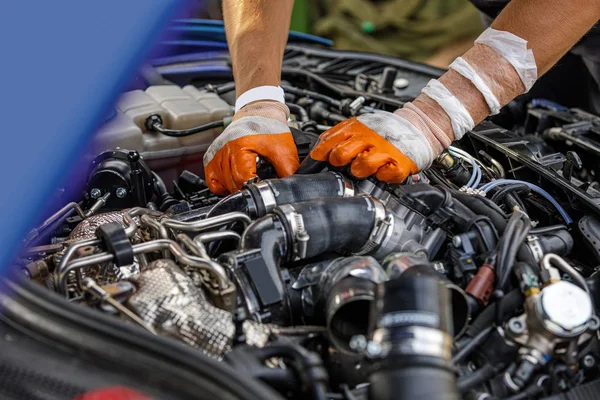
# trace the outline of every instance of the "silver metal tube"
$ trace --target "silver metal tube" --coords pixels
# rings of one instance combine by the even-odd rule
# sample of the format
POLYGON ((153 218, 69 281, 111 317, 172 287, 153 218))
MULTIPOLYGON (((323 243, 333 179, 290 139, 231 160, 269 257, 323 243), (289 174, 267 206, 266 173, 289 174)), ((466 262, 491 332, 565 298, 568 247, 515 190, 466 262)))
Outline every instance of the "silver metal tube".
POLYGON ((194 241, 196 244, 203 243, 201 244, 209 243, 214 241, 223 240, 235 240, 238 245, 242 237, 239 234, 231 230, 223 231, 211 232, 200 234, 194 237, 194 241))
POLYGON ((167 228, 158 221, 149 216, 150 215, 144 214, 146 215, 141 215, 140 220, 143 224, 156 231, 158 235, 158 238, 167 239, 169 238, 167 228))
MULTIPOLYGON (((148 227, 156 232, 158 236, 157 239, 169 239, 169 234, 166 228, 158 221, 154 219, 147 214, 143 214, 145 215, 141 215, 140 220, 142 224, 148 227)), ((163 251, 163 257, 170 258, 170 254, 168 248, 163 251)))
POLYGON ((178 242, 180 243, 189 250, 197 256, 201 257, 205 259, 210 259, 203 243, 195 243, 190 237, 185 234, 178 234, 177 237, 178 242))
MULTIPOLYGON (((206 270, 214 274, 219 281, 220 287, 224 289, 230 287, 231 283, 224 268, 216 262, 187 254, 176 242, 166 239, 160 239, 152 241, 134 245, 133 250, 134 255, 157 251, 168 250, 171 252, 178 262, 191 267, 206 270)), ((57 275, 57 289, 60 293, 67 294, 67 280, 69 273, 84 267, 112 261, 115 255, 107 253, 100 253, 77 259, 67 265, 57 275)))
POLYGON ((94 214, 105 205, 108 199, 111 195, 111 194, 112 193, 108 192, 105 194, 96 201, 84 215, 84 218, 88 218, 94 214))
POLYGON ((139 216, 149 214, 147 215, 159 217, 165 214, 154 210, 139 207, 135 207, 126 211, 123 215, 123 221, 125 226, 125 230, 127 237, 131 237, 137 232, 138 226, 134 218, 139 216))
POLYGON ((84 218, 86 217, 84 212, 81 208, 78 203, 74 202, 70 202, 63 207, 43 222, 39 227, 32 229, 29 233, 27 242, 30 242, 33 238, 37 236, 38 232, 42 231, 68 213, 70 210, 75 209, 77 213, 80 217, 84 218))
POLYGON ((563 272, 571 276, 576 283, 589 294, 590 292, 589 288, 585 280, 579 272, 569 264, 561 257, 553 253, 549 253, 544 256, 541 261, 542 267, 546 269, 550 269, 553 265, 559 269, 563 272))
POLYGON ((101 243, 101 239, 88 239, 74 243, 69 246, 64 254, 55 270, 55 287, 59 290, 59 277, 66 266, 70 261, 74 254, 80 249, 87 246, 96 246, 101 243))
POLYGON ((197 232, 227 224, 233 222, 241 222, 247 227, 252 221, 247 215, 241 212, 232 212, 201 220, 188 222, 184 222, 172 219, 165 219, 160 221, 165 227, 182 231, 186 231, 197 232))

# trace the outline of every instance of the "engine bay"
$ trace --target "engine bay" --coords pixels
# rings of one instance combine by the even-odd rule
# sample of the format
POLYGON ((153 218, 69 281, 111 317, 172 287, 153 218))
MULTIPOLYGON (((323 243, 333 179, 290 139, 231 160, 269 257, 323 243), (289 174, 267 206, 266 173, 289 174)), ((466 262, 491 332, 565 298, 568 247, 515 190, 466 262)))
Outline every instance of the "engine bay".
MULTIPOLYGON (((388 185, 372 178, 357 181, 345 169, 305 161, 294 176, 278 179, 267 161, 257 158, 259 178, 225 198, 212 195, 202 177, 202 155, 232 118, 235 87, 230 77, 201 73, 203 62, 227 62, 218 58, 211 60, 164 60, 153 67, 160 81, 122 95, 111 115, 95 137, 86 158, 85 188, 29 234, 13 269, 70 302, 107 314, 159 336, 169 337, 266 384, 289 399, 554 398, 563 394, 583 399, 600 390, 597 305, 600 300, 600 185, 598 179, 600 117, 542 99, 520 98, 453 144, 431 166, 400 185, 388 185)), ((283 85, 291 115, 289 122, 301 160, 305 160, 321 132, 346 119, 366 112, 389 111, 413 99, 438 70, 386 57, 289 45, 284 60, 283 85)))

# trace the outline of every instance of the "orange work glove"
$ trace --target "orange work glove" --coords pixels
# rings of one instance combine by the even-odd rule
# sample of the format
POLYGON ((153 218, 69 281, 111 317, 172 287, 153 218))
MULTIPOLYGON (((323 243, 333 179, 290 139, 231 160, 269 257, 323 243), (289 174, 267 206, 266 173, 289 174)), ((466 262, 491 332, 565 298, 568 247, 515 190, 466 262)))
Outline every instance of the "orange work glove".
POLYGON ((299 159, 295 143, 287 122, 290 110, 283 104, 276 101, 258 101, 249 104, 240 109, 235 115, 232 122, 218 138, 214 140, 204 156, 204 162, 206 183, 211 191, 218 195, 223 195, 237 191, 248 181, 256 176, 256 168, 257 156, 262 157, 272 165, 280 178, 293 174, 299 166, 299 159))
POLYGON ((319 142, 310 153, 311 158, 320 161, 326 161, 335 166, 345 166, 350 164, 350 171, 356 178, 366 178, 373 175, 380 181, 391 183, 401 183, 409 176, 430 165, 434 158, 434 153, 431 145, 423 132, 418 129, 413 123, 395 113, 383 112, 378 112, 370 114, 364 114, 342 122, 326 131, 320 137, 319 142))

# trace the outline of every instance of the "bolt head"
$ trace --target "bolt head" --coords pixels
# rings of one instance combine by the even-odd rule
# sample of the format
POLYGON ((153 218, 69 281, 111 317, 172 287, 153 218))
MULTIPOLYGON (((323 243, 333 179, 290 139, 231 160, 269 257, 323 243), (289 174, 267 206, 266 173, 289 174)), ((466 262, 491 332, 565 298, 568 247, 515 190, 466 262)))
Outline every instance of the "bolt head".
POLYGON ((408 79, 404 78, 399 78, 395 79, 393 84, 394 88, 399 89, 403 89, 409 86, 410 83, 408 79))
POLYGON ((102 193, 100 189, 96 188, 92 188, 90 191, 90 196, 92 199, 96 199, 100 197, 101 197, 102 193))
POLYGON ((591 355, 587 354, 583 359, 583 363, 584 367, 588 368, 592 368, 596 363, 596 362, 595 358, 591 355))
POLYGON ((460 247, 462 244, 462 238, 461 240, 460 236, 454 236, 452 240, 453 245, 456 247, 460 247))
POLYGON ((127 193, 127 190, 125 189, 126 188, 121 187, 117 188, 115 193, 118 198, 122 198, 126 197, 127 193))
POLYGON ((367 354, 371 357, 375 357, 379 356, 382 352, 382 348, 381 347, 378 343, 371 341, 367 344, 367 354))
POLYGON ((350 348, 354 350, 359 352, 364 351, 367 346, 367 339, 362 335, 354 335, 351 339, 349 343, 350 348))

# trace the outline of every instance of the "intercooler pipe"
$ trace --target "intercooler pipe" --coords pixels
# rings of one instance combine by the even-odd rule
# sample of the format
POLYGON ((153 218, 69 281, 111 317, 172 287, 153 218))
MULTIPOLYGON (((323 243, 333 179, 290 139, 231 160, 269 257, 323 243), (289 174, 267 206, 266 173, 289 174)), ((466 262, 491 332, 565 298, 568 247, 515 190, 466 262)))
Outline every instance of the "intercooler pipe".
POLYGON ((455 375, 451 363, 452 331, 452 312, 450 294, 443 282, 434 277, 403 274, 398 278, 390 280, 378 285, 376 299, 372 303, 370 331, 370 340, 366 347, 366 354, 371 362, 372 372, 369 379, 369 398, 373 400, 414 399, 443 400, 456 400, 460 398, 457 388, 455 375))
POLYGON ((281 249, 281 257, 283 262, 309 258, 327 252, 340 250, 355 255, 371 255, 377 260, 393 252, 414 252, 425 251, 421 243, 424 236, 424 228, 415 218, 415 213, 409 211, 400 215, 390 212, 376 199, 366 196, 360 197, 324 199, 284 205, 275 208, 272 213, 259 219, 249 226, 242 238, 241 247, 245 249, 264 248, 264 237, 268 232, 273 232, 281 249))
POLYGON ((465 291, 435 270, 426 258, 407 253, 394 253, 386 257, 382 262, 382 266, 389 278, 394 279, 404 276, 426 276, 434 278, 440 281, 449 292, 452 309, 451 327, 450 331, 455 338, 462 336, 467 329, 470 318, 470 313, 469 300, 465 291))
POLYGON ((308 175, 294 175, 281 179, 272 179, 246 185, 244 190, 228 196, 215 205, 208 214, 209 217, 235 211, 240 211, 248 214, 253 218, 261 217, 269 213, 276 207, 281 205, 326 198, 353 197, 355 192, 353 183, 337 172, 325 172, 320 174, 308 175))
POLYGON ((325 307, 325 318, 330 340, 335 347, 344 352, 351 352, 349 341, 356 335, 367 336, 371 303, 374 299, 377 284, 386 281, 387 277, 381 266, 374 258, 367 256, 356 256, 352 257, 343 257, 332 261, 323 272, 317 287, 319 292, 320 301, 325 307))

